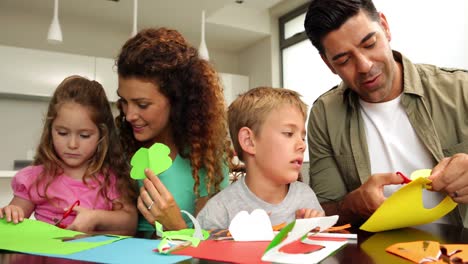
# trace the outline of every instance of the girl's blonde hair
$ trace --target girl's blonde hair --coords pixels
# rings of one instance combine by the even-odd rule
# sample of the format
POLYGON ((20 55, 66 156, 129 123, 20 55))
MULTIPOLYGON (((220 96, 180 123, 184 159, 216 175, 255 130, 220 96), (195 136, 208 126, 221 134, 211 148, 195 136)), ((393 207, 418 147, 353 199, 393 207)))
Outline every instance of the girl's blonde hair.
POLYGON ((302 112, 304 119, 304 123, 307 116, 307 106, 300 98, 301 95, 295 91, 283 88, 259 87, 250 90, 238 96, 231 104, 228 109, 228 116, 229 130, 234 148, 240 160, 243 160, 243 152, 238 140, 238 136, 239 130, 243 127, 248 127, 256 134, 258 134, 267 116, 272 110, 276 109, 285 104, 289 104, 297 107, 302 112))

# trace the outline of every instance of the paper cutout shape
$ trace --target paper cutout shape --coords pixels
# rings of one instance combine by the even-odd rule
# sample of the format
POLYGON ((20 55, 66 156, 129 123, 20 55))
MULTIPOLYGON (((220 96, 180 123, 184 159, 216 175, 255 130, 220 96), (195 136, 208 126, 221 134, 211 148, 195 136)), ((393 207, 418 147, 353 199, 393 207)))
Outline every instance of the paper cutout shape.
POLYGON ((63 242, 64 238, 71 238, 85 233, 63 229, 47 223, 30 219, 24 219, 24 221, 18 224, 14 224, 3 219, 0 219, 0 249, 8 250, 26 253, 60 254, 69 254, 78 252, 111 243, 119 240, 125 238, 124 236, 111 236, 108 240, 97 242, 85 242, 77 241, 63 242))
MULTIPOLYGON (((288 225, 278 233, 267 248, 261 260, 266 261, 285 263, 317 263, 325 258, 346 244, 348 240, 338 241, 320 239, 316 240, 312 237, 310 240, 307 236, 304 240, 303 237, 307 235, 310 230, 317 229, 323 231, 334 225, 338 219, 338 215, 333 216, 303 219, 298 219, 288 225), (316 246, 314 251, 305 252, 297 254, 289 254, 284 251, 285 248, 292 243, 297 243, 297 241, 309 245, 311 249, 313 244, 316 246)), ((308 247, 304 246, 303 249, 308 247)))
POLYGON ((163 227, 159 222, 155 221, 156 232, 162 239, 157 248, 156 251, 162 254, 167 254, 180 249, 184 247, 189 246, 197 247, 201 240, 206 240, 210 235, 208 231, 202 229, 198 221, 188 212, 184 210, 180 211, 185 214, 190 218, 194 225, 194 229, 189 228, 175 231, 163 231, 163 227))
POLYGON ((385 250, 388 252, 417 263, 467 263, 464 261, 468 261, 468 244, 440 244, 436 241, 415 241, 413 242, 397 243, 390 246, 385 250))
POLYGON ((382 254, 386 248, 395 243, 398 243, 414 239, 414 240, 431 241, 444 241, 441 237, 425 231, 419 229, 413 228, 404 228, 381 232, 373 234, 365 240, 360 242, 360 247, 371 260, 366 261, 362 256, 362 263, 408 263, 397 256, 390 254, 382 254))
POLYGON ((459 264, 460 263, 464 263, 468 262, 468 244, 445 244, 441 245, 441 252, 444 246, 445 250, 446 248, 447 254, 450 258, 451 262, 457 260, 459 264), (456 259, 460 259, 462 261, 460 261, 456 259))
POLYGON ((151 169, 155 175, 158 175, 169 168, 172 164, 172 160, 169 156, 171 150, 165 145, 160 143, 156 143, 149 148, 140 148, 133 156, 131 160, 131 164, 132 168, 130 174, 132 179, 141 180, 146 178, 144 171, 147 168, 151 169))
POLYGON ((295 241, 290 243, 278 249, 280 253, 281 252, 289 254, 308 254, 324 248, 324 246, 312 244, 306 244, 299 240, 295 241))
MULTIPOLYGON (((171 253, 190 256, 203 259, 224 262, 247 263, 259 263, 262 261, 267 261, 287 263, 315 263, 322 260, 347 243, 346 239, 338 241, 330 241, 323 237, 316 240, 315 236, 309 235, 310 239, 302 239, 302 243, 306 244, 300 248, 317 249, 307 254, 288 254, 298 249, 294 245, 290 247, 289 243, 296 243, 307 235, 310 230, 317 228, 324 231, 336 223, 338 216, 304 219, 299 219, 289 224, 278 233, 271 242, 265 241, 244 241, 222 240, 211 240, 201 241, 197 248, 188 247, 171 253), (283 252, 277 251, 283 248, 283 252), (293 251, 290 251, 291 247, 293 251)), ((270 223, 265 224, 271 227, 270 223)))
POLYGON ((440 252, 440 246, 438 242, 432 241, 418 241, 414 242, 399 243, 394 244, 387 248, 386 251, 402 257, 411 261, 418 263, 422 263, 427 261, 430 262, 438 259, 440 252))
POLYGON ((425 177, 419 177, 414 180, 403 187, 386 199, 385 201, 371 216, 360 228, 360 229, 371 232, 376 232, 407 227, 420 225, 430 223, 438 219, 452 211, 457 205, 449 196, 446 196, 438 205, 433 208, 425 209, 422 197, 422 191, 432 182, 425 177))
POLYGON ((254 209, 250 214, 246 211, 240 211, 232 220, 229 226, 229 231, 235 241, 271 241, 274 236, 273 230, 270 219, 268 215, 264 210, 260 209, 254 209))

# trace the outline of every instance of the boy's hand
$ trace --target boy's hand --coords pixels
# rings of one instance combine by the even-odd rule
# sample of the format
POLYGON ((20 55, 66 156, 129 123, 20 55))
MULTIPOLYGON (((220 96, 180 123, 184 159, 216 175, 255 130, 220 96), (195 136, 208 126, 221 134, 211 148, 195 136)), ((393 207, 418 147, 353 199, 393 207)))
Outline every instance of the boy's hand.
POLYGON ((5 217, 7 222, 13 222, 14 224, 18 224, 18 223, 23 221, 24 219, 24 212, 22 208, 18 206, 9 204, 11 205, 9 205, 4 207, 0 209, 0 218, 4 218, 5 217))
POLYGON ((303 208, 296 211, 296 219, 301 219, 318 217, 322 217, 325 215, 323 211, 319 211, 314 209, 312 209, 303 208))

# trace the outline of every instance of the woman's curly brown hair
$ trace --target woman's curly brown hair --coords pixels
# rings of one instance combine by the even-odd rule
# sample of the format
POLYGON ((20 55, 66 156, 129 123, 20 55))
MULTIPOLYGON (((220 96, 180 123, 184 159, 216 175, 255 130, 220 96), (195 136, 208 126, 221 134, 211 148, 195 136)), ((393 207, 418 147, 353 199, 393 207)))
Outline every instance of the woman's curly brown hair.
MULTIPOLYGON (((178 31, 162 28, 156 29, 152 28, 143 30, 124 44, 116 62, 119 78, 139 78, 151 81, 159 86, 161 91, 169 100, 171 104, 170 117, 174 139, 181 156, 190 160, 194 181, 195 179, 194 190, 198 197, 199 177, 200 169, 204 168, 206 172, 206 188, 209 194, 213 194, 219 191, 219 186, 223 179, 222 164, 232 165, 233 152, 228 138, 225 105, 223 90, 217 73, 211 64, 207 61, 199 58, 197 50, 188 43, 178 31)), ((131 156, 143 144, 135 139, 131 127, 125 119, 121 106, 119 105, 120 114, 116 119, 117 126, 120 130, 122 143, 127 154, 131 156)))

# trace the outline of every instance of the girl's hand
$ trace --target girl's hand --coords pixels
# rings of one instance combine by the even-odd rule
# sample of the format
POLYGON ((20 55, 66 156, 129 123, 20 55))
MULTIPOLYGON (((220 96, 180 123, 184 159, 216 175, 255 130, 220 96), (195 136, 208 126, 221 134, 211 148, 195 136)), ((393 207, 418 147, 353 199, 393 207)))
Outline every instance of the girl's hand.
POLYGON ((312 209, 303 208, 296 211, 296 219, 301 219, 319 217, 323 217, 325 212, 312 209))
POLYGON ((5 217, 7 222, 13 222, 14 224, 18 224, 18 223, 23 221, 25 217, 26 218, 29 218, 32 213, 34 210, 35 206, 31 201, 21 198, 14 196, 12 200, 10 201, 9 205, 2 208, 0 208, 0 218, 4 218, 5 217))
POLYGON ((172 195, 166 188, 159 178, 155 176, 152 170, 146 169, 144 174, 148 177, 143 180, 144 186, 140 188, 140 193, 138 200, 137 207, 141 213, 150 224, 154 225, 154 222, 157 221, 163 225, 166 230, 179 230, 187 227, 179 208, 172 195))
POLYGON ((90 209, 78 206, 75 206, 73 210, 77 213, 77 215, 73 222, 65 229, 68 229, 83 232, 92 232, 96 230, 97 223, 97 219, 95 214, 95 210, 90 209))
POLYGON ((24 219, 24 210, 19 206, 14 205, 10 204, 10 205, 4 207, 0 209, 0 218, 1 218, 5 217, 7 222, 13 222, 14 224, 18 224, 18 223, 23 221, 24 219))

